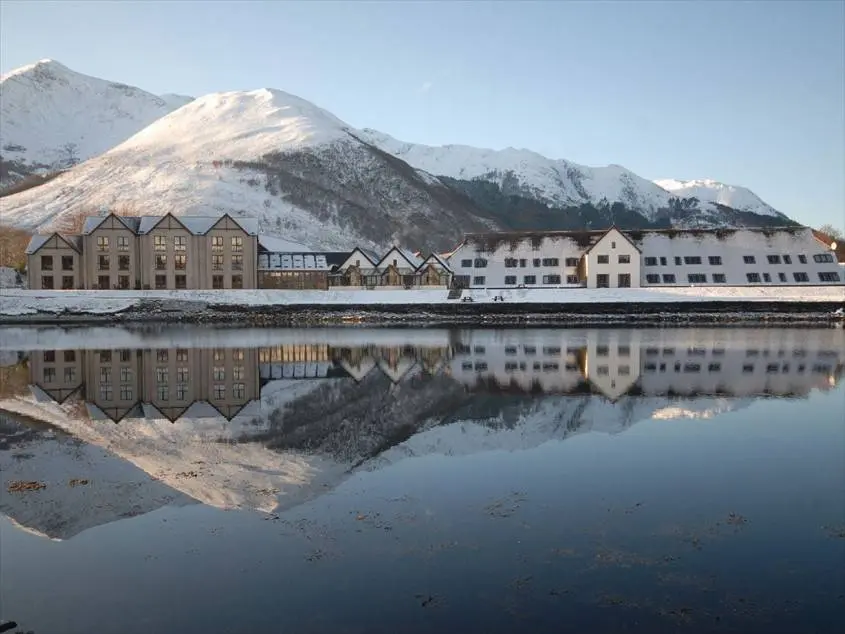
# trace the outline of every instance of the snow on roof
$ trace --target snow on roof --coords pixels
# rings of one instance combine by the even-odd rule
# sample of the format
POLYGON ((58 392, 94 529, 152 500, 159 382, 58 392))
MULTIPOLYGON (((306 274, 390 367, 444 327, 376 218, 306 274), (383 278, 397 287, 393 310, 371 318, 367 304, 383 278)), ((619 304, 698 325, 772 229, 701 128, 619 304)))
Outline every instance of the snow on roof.
POLYGON ((440 255, 435 253, 431 253, 423 262, 424 264, 430 260, 433 259, 441 265, 445 269, 448 271, 451 271, 451 268, 445 258, 440 255))
POLYGON ((333 267, 327 262, 326 255, 321 253, 264 253, 258 255, 258 270, 305 270, 328 271, 333 267))
POLYGON ((259 246, 269 251, 275 252, 302 253, 310 251, 308 247, 302 244, 286 240, 278 237, 265 234, 259 234, 258 237, 259 246))
MULTIPOLYGON (((217 216, 173 216, 187 228, 193 235, 204 235, 222 218, 224 214, 217 216)), ((165 216, 159 215, 154 216, 116 216, 127 228, 140 235, 144 235, 150 232, 165 216)), ((258 219, 249 217, 236 217, 228 216, 235 222, 249 235, 258 235, 258 219)), ((107 216, 94 216, 85 218, 82 234, 89 234, 97 228, 107 216)))
POLYGON ((53 234, 47 234, 45 235, 39 234, 32 236, 29 243, 26 248, 25 253, 28 254, 33 254, 39 249, 51 238, 53 234))

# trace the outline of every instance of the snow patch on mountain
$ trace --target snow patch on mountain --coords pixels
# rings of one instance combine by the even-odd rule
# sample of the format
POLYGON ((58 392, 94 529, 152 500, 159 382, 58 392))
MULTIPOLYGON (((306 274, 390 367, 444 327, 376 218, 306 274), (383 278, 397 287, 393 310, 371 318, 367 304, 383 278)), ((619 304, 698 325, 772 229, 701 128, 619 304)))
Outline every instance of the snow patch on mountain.
POLYGON ((195 97, 171 93, 161 94, 160 97, 173 111, 195 100, 195 97))
POLYGON ((0 182, 13 182, 33 171, 52 171, 69 167, 108 150, 179 106, 174 103, 135 87, 91 77, 71 70, 56 61, 45 59, 9 72, 0 78, 0 123, 0 155, 4 169, 0 170, 0 182))
POLYGON ((751 212, 759 215, 779 217, 783 215, 766 203, 750 190, 743 187, 725 184, 711 179, 685 180, 667 179, 658 179, 653 182, 673 195, 682 198, 696 198, 702 203, 714 203, 730 207, 740 211, 751 212))

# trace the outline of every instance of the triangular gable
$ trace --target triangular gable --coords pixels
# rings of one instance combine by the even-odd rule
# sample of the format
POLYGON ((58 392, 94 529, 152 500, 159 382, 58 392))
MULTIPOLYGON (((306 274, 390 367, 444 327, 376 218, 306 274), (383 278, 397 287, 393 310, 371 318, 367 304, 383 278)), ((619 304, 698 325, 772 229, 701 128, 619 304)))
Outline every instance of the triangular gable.
POLYGON ((61 241, 63 243, 69 248, 80 254, 80 250, 77 244, 71 242, 65 237, 58 232, 45 235, 36 235, 32 237, 25 252, 28 255, 33 255, 46 245, 54 237, 61 241))
POLYGON ((439 255, 435 253, 431 253, 422 263, 419 268, 422 270, 427 266, 437 262, 445 271, 451 272, 451 268, 449 264, 439 255))
POLYGON ((176 221, 178 225, 182 227, 186 232, 193 234, 193 232, 176 216, 169 212, 161 217, 150 227, 143 233, 148 234, 155 230, 161 222, 168 218, 170 218, 176 221))
POLYGON ((207 233, 214 229, 222 222, 226 219, 228 219, 235 223, 241 230, 248 235, 252 235, 249 229, 241 222, 236 218, 227 213, 225 213, 217 219, 204 233, 208 234, 207 233))
MULTIPOLYGON (((376 262, 372 259, 361 249, 356 247, 353 251, 339 267, 340 270, 344 270, 351 266, 353 266, 356 259, 368 262, 371 267, 376 267, 376 262), (356 258, 356 253, 359 257, 356 258)), ((362 261, 362 267, 364 266, 362 261)))
POLYGON ((376 265, 377 270, 381 268, 383 263, 390 258, 391 254, 395 253, 399 258, 403 259, 407 263, 408 267, 415 271, 418 269, 418 266, 408 258, 408 256, 404 254, 402 250, 395 246, 393 246, 381 259, 376 265))
POLYGON ((108 218, 115 218, 127 229, 131 231, 135 234, 137 229, 121 216, 114 213, 110 213, 104 216, 92 216, 86 217, 84 227, 82 233, 86 235, 92 233, 102 225, 108 218))
POLYGON ((641 250, 638 245, 633 242, 624 232, 614 225, 613 225, 595 242, 585 251, 585 254, 588 254, 599 244, 612 232, 615 231, 626 241, 635 248, 637 252, 641 253, 641 250))

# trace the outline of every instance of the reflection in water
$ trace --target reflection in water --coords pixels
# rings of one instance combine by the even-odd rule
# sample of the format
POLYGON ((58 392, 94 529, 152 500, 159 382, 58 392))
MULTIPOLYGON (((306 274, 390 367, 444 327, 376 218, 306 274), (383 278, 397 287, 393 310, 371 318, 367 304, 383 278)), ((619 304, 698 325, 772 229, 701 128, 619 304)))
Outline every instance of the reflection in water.
POLYGON ((0 354, 0 498, 4 610, 34 631, 160 631, 387 631, 486 631, 558 631, 563 618, 577 630, 614 631, 835 631, 840 626, 845 515, 842 499, 845 331, 833 329, 513 330, 160 331, 148 336, 99 329, 96 336, 73 330, 0 354), (51 597, 51 611, 28 609, 43 592, 51 597), (15 482, 44 484, 32 492, 11 492, 15 482), (257 509, 265 513, 221 513, 219 509, 257 509), (176 603, 172 587, 186 588, 176 603))

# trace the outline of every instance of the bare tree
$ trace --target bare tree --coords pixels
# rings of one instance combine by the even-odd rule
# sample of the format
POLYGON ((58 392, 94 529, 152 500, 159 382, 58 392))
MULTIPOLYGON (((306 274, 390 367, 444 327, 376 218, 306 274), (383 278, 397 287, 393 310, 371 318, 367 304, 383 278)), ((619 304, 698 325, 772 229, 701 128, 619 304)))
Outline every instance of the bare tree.
POLYGON ((70 142, 62 146, 62 151, 64 154, 64 161, 65 167, 71 167, 79 163, 80 161, 78 153, 78 144, 70 142))
POLYGON ((845 234, 842 230, 837 228, 830 224, 824 224, 818 228, 818 232, 819 231, 833 238, 838 241, 845 239, 845 234))

